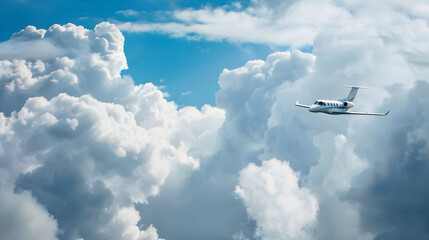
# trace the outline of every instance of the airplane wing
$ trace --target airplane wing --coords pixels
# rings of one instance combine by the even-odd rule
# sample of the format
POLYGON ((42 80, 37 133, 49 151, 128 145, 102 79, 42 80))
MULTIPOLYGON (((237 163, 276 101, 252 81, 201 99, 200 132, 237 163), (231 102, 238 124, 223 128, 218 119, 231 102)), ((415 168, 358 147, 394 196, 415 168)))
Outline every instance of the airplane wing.
POLYGON ((357 115, 368 115, 381 116, 385 116, 391 111, 387 111, 386 113, 375 113, 359 112, 349 112, 346 111, 342 112, 332 112, 332 114, 340 114, 357 115))
POLYGON ((297 106, 305 108, 310 108, 310 106, 302 104, 300 104, 297 100, 295 106, 297 106))

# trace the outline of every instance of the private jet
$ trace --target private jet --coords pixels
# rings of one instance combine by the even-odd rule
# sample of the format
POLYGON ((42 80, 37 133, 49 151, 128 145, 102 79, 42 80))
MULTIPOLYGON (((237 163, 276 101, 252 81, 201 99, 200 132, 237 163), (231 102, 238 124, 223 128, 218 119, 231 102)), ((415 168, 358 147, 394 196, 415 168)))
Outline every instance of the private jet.
POLYGON ((379 113, 357 112, 353 112, 347 111, 354 106, 353 102, 359 89, 374 89, 372 88, 353 85, 353 86, 346 85, 345 87, 350 87, 351 90, 347 98, 338 100, 319 100, 315 101, 312 105, 308 105, 300 104, 297 99, 295 106, 306 108, 308 108, 310 112, 317 113, 322 113, 334 115, 368 115, 381 116, 385 116, 390 112, 383 113, 379 113))

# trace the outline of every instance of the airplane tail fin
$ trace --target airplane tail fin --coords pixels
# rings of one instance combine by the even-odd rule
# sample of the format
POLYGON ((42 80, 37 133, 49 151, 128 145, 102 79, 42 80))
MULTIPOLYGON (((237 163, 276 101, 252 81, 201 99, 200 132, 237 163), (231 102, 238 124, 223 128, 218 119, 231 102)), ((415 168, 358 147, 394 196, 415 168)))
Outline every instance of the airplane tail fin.
POLYGON ((349 87, 352 88, 347 98, 343 99, 346 101, 348 101, 353 102, 359 89, 375 89, 373 88, 360 86, 354 85, 350 86, 352 85, 345 85, 345 87, 349 87))

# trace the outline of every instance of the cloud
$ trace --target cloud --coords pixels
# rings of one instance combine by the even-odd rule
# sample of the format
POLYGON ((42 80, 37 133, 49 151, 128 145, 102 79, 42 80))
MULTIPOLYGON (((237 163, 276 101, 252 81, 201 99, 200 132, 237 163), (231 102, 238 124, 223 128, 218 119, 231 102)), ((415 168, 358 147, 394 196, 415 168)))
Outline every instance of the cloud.
POLYGON ((2 238, 7 239, 15 239, 19 240, 30 239, 37 239, 56 240, 57 227, 57 223, 44 207, 39 204, 36 199, 32 197, 30 192, 13 193, 13 184, 7 181, 8 172, 4 169, 0 168, 2 175, 0 185, 0 198, 2 203, 0 207, 0 220, 2 223, 0 227, 0 231, 2 234, 2 238))
POLYGON ((181 95, 184 96, 194 93, 191 91, 184 91, 186 92, 182 92, 181 95))
POLYGON ((376 239, 402 239, 408 237, 416 239, 424 239, 429 236, 429 232, 425 226, 428 219, 428 203, 424 199, 428 199, 429 193, 427 186, 427 174, 429 170, 429 149, 427 144, 429 127, 427 123, 428 113, 427 109, 423 107, 429 100, 425 93, 429 88, 428 81, 417 81, 414 87, 408 90, 396 85, 391 88, 392 97, 386 99, 384 103, 397 107, 393 117, 386 123, 379 122, 374 124, 364 126, 373 134, 370 140, 366 134, 358 132, 354 133, 359 144, 355 148, 364 156, 371 159, 370 166, 361 176, 362 184, 350 189, 348 196, 351 202, 359 204, 359 212, 362 218, 361 223, 362 228, 368 231, 377 233, 376 239))
MULTIPOLYGON (((389 132, 402 128, 398 122, 405 122, 413 126, 420 126, 420 123, 401 119, 401 115, 412 116, 416 119, 427 119, 424 111, 418 114, 401 112, 385 118, 345 118, 311 114, 293 106, 295 99, 303 99, 307 102, 322 98, 342 98, 348 93, 340 87, 358 76, 362 79, 358 84, 378 87, 377 93, 360 91, 356 100, 356 108, 373 110, 388 109, 398 105, 410 110, 409 105, 393 87, 403 88, 405 93, 411 91, 417 83, 423 92, 425 84, 419 82, 412 69, 420 69, 420 65, 413 65, 405 70, 400 62, 408 62, 406 53, 399 54, 384 44, 361 47, 358 52, 350 47, 358 43, 332 41, 323 37, 315 51, 321 53, 317 57, 309 55, 306 61, 299 61, 298 68, 288 68, 283 65, 268 65, 270 59, 281 54, 275 53, 269 56, 266 61, 250 61, 244 67, 233 70, 235 74, 220 76, 221 89, 217 96, 218 104, 226 109, 227 120, 223 127, 235 132, 234 136, 247 136, 237 138, 241 143, 241 155, 245 155, 244 151, 263 160, 273 158, 288 160, 293 170, 301 172, 300 179, 303 187, 310 190, 319 204, 317 221, 308 236, 315 239, 343 239, 347 238, 362 239, 378 238, 383 236, 403 238, 407 232, 390 220, 398 205, 377 215, 371 213, 369 209, 384 208, 380 205, 372 206, 371 204, 389 201, 383 197, 375 198, 371 188, 383 179, 371 175, 379 172, 380 167, 392 164, 386 157, 392 152, 392 148, 380 143, 389 141, 389 132), (287 75, 293 73, 292 69, 301 69, 308 69, 290 80, 284 77, 276 86, 267 78, 262 78, 261 85, 255 87, 254 83, 258 76, 268 76, 277 71, 287 75), (332 44, 341 47, 345 52, 350 51, 355 58, 345 58, 342 52, 331 52, 327 59, 324 53, 326 47, 331 48, 332 44), (248 69, 259 69, 253 74, 249 74, 248 69), (261 66, 271 66, 260 72, 261 66), (370 225, 372 221, 383 222, 384 225, 374 223, 370 225), (377 68, 369 63, 377 62, 377 68), (395 230, 383 232, 389 227, 395 230), (391 103, 388 99, 395 99, 395 103, 391 103), (366 192, 364 199, 361 191, 366 192), (260 101, 252 101, 253 97, 260 101)), ((404 202, 414 202, 413 207, 424 211, 425 206, 418 201, 424 188, 416 177, 412 184, 417 188, 401 187, 410 198, 404 202)), ((418 141, 423 150, 425 129, 411 131, 405 130, 407 136, 419 136, 418 141)), ((417 221, 418 230, 413 236, 419 238, 427 235, 421 223, 417 221)), ((408 205, 399 205, 410 216, 416 216, 408 205)), ((421 176, 423 174, 411 170, 396 174, 392 170, 392 176, 414 173, 421 176)), ((426 100, 422 96, 412 102, 418 106, 426 100)), ((259 235, 268 234, 272 231, 259 229, 259 235)), ((413 147, 405 145, 401 151, 412 151, 413 147)), ((249 196, 249 200, 258 201, 259 195, 249 196)), ((383 187, 389 189, 388 179, 385 180, 383 187)), ((295 56, 302 56, 306 56, 296 51, 295 56)), ((398 199, 390 194, 389 199, 398 199)), ((393 170, 397 168, 399 164, 394 164, 393 170)), ((426 159, 424 155, 416 159, 426 159)), ((258 219, 249 214, 259 224, 258 219)), ((409 161, 415 161, 413 155, 409 161)), ((423 165, 420 169, 425 172, 423 165)), ((391 187, 396 186, 393 181, 391 187)), ((399 152, 397 156, 401 159, 399 152)))
POLYGON ((374 235, 370 233, 361 233, 360 228, 360 221, 359 210, 356 205, 346 201, 342 197, 356 184, 352 181, 368 167, 368 163, 363 159, 359 158, 354 151, 354 147, 344 135, 335 135, 331 132, 326 132, 314 137, 314 144, 320 149, 321 154, 317 165, 311 167, 309 174, 303 180, 304 186, 312 190, 319 202, 320 209, 318 213, 318 223, 312 236, 317 239, 326 239, 324 238, 339 239, 349 238, 358 239, 373 239, 374 235), (335 231, 332 230, 335 225, 335 231))
MULTIPOLYGON (((229 133, 224 139, 232 148, 225 148, 222 157, 227 156, 235 163, 227 166, 238 166, 252 162, 258 163, 274 158, 289 162, 294 172, 300 172, 298 181, 301 187, 309 189, 319 204, 317 220, 308 236, 314 239, 378 239, 385 238, 400 239, 409 237, 425 239, 427 234, 424 224, 427 205, 419 200, 426 198, 427 192, 421 178, 426 171, 426 129, 422 121, 429 117, 424 110, 419 110, 427 100, 421 94, 426 88, 428 76, 425 59, 427 45, 423 44, 428 28, 423 19, 409 17, 409 10, 399 3, 363 6, 346 1, 344 6, 354 11, 350 18, 336 24, 336 28, 324 28, 314 39, 313 53, 306 55, 298 51, 275 53, 268 56, 266 60, 254 60, 237 69, 224 71, 219 78, 220 89, 217 95, 217 105, 225 109, 227 118, 221 130, 229 133), (296 99, 309 104, 317 99, 339 99, 345 97, 349 92, 341 86, 352 83, 375 87, 375 91, 360 91, 356 100, 355 110, 378 111, 390 110, 398 113, 384 118, 333 117, 328 115, 312 114, 293 106, 296 99), (270 64, 271 60, 289 55, 296 56, 280 64, 270 64), (399 34, 400 30, 409 31, 406 35, 399 34), (239 153, 233 151, 233 147, 239 147, 239 153), (280 76, 277 81, 273 81, 275 75, 280 76), (413 228, 413 234, 406 230, 413 228)), ((267 231, 259 228, 258 233, 262 235, 267 231)), ((259 195, 248 198, 257 200, 259 195)), ((250 237, 248 233, 243 237, 250 237)))
POLYGON ((115 227, 123 225, 126 229, 121 237, 125 239, 148 240, 164 240, 158 238, 157 231, 151 224, 146 230, 142 231, 136 226, 140 218, 139 214, 134 208, 131 207, 127 208, 123 208, 118 211, 113 220, 115 227))
POLYGON ((14 33, 9 41, 4 42, 0 43, 0 60, 7 59, 46 59, 64 56, 65 52, 62 48, 55 46, 52 42, 47 39, 44 39, 44 36, 47 30, 41 29, 37 29, 33 26, 27 26, 26 28, 17 33, 14 33))
POLYGON ((49 41, 40 40, 38 41, 34 41, 30 43, 19 41, 12 41, 8 43, 4 43, 0 44, 0 59, 23 59, 21 58, 30 59, 45 59, 55 57, 61 57, 64 53, 61 49, 56 47, 52 45, 49 41))
POLYGON ((256 220, 258 228, 256 232, 256 236, 266 239, 311 239, 311 226, 316 220, 318 205, 317 199, 313 196, 309 190, 298 186, 298 177, 292 170, 287 162, 281 162, 275 159, 267 161, 263 161, 260 167, 253 164, 250 164, 240 172, 239 184, 236 188, 235 193, 244 201, 249 217, 256 220))
MULTIPOLYGON (((400 1, 289 1, 252 1, 248 7, 233 6, 178 10, 169 15, 176 20, 165 23, 124 23, 120 29, 166 33, 176 37, 300 46, 312 44, 313 52, 288 51, 272 53, 264 60, 251 60, 238 69, 224 70, 219 77, 220 89, 216 96, 217 107, 206 106, 201 109, 190 107, 179 108, 165 99, 159 87, 150 83, 135 86, 131 78, 120 74, 127 66, 123 48, 124 37, 114 25, 103 23, 90 30, 70 24, 38 30, 30 26, 2 44, 19 50, 43 41, 62 51, 39 58, 22 54, 22 60, 7 54, 0 62, 0 166, 8 173, 1 190, 13 209, 29 205, 36 213, 11 229, 23 229, 29 234, 45 233, 46 238, 82 239, 160 238, 201 239, 254 239, 256 234, 267 239, 285 235, 321 239, 427 239, 427 204, 428 114, 426 110, 429 73, 427 69, 428 49, 427 3, 419 0, 404 4, 400 1), (375 91, 359 91, 355 107, 356 111, 392 111, 387 117, 336 117, 311 113, 293 106, 297 99, 307 104, 323 98, 341 98, 347 95, 345 83, 376 87, 375 91), (34 231, 26 226, 36 217, 41 219, 41 227, 34 231), (292 213, 301 217, 298 226, 290 226, 292 213), (272 219, 284 227, 273 230, 272 219), (240 199, 235 199, 233 193, 237 185, 240 199), (302 208, 304 202, 312 203, 314 208, 302 208), (286 209, 293 200, 298 208, 286 209), (273 181, 277 187, 268 188, 273 181)), ((7 210, 2 208, 0 218, 9 216, 7 210)))
MULTIPOLYGON (((168 236, 180 236, 185 239, 198 239, 208 235, 218 239, 229 237, 253 239, 256 231, 259 236, 272 236, 273 230, 259 226, 265 222, 261 217, 256 217, 242 207, 248 207, 252 201, 256 202, 262 195, 248 195, 242 206, 233 203, 230 194, 237 185, 241 186, 238 172, 250 165, 256 167, 273 158, 288 162, 290 167, 296 175, 299 188, 307 189, 318 203, 318 213, 311 225, 304 232, 305 237, 315 239, 369 239, 396 234, 393 230, 386 235, 387 226, 404 234, 408 232, 391 221, 387 210, 379 215, 365 214, 365 209, 372 209, 371 190, 367 194, 367 199, 359 198, 366 189, 378 181, 370 175, 382 166, 388 166, 390 161, 383 156, 390 154, 392 148, 383 145, 390 140, 388 129, 402 128, 399 122, 409 123, 413 121, 401 120, 400 115, 416 116, 413 111, 383 118, 365 117, 336 117, 319 114, 311 114, 294 106, 296 100, 311 104, 316 99, 339 99, 347 96, 348 92, 342 85, 353 84, 376 87, 375 91, 359 91, 355 107, 356 111, 395 111, 398 106, 406 106, 400 97, 395 103, 388 101, 401 96, 394 89, 403 89, 404 93, 411 91, 419 81, 427 76, 426 65, 413 59, 408 51, 403 51, 401 38, 392 38, 396 41, 385 41, 377 29, 359 26, 361 19, 354 19, 350 28, 328 29, 316 37, 313 54, 291 51, 271 53, 265 60, 253 60, 236 69, 224 70, 219 77, 220 90, 216 95, 216 105, 226 111, 226 119, 220 131, 220 147, 210 160, 201 165, 201 171, 191 176, 184 187, 167 183, 170 192, 153 201, 151 207, 142 207, 142 212, 149 212, 149 219, 168 229, 168 236), (181 199, 180 203, 175 203, 174 213, 152 216, 161 209, 172 208, 169 199, 181 199), (186 223, 197 218, 206 219, 189 227, 186 223), (168 218, 179 224, 180 229, 169 227, 168 218), (370 223, 379 220, 385 224, 373 224, 373 228, 365 227, 364 222, 370 223), (211 232, 214 221, 221 231, 211 232), (196 227, 204 233, 187 233, 196 227), (250 219, 243 217, 243 211, 250 219)), ((423 186, 419 184, 407 192, 415 202, 422 197, 418 193, 423 191, 423 186)), ((425 238, 426 231, 419 222, 414 236, 425 238)), ((402 24, 414 26, 416 22, 400 17, 402 24)), ((404 202, 402 210, 413 216, 413 212, 404 202)), ((425 56, 425 52, 420 53, 416 44, 414 50, 418 56, 425 56)), ((426 139, 424 131, 416 130, 421 139, 426 139)), ((289 215, 285 214, 283 219, 278 215, 279 221, 287 221, 289 215)), ((425 206, 419 203, 414 206, 423 211, 425 206)), ((417 119, 427 119, 424 113, 417 119)), ((422 32, 427 28, 422 24, 422 32)), ((256 181, 256 177, 247 181, 256 181)), ((393 206, 390 211, 396 212, 393 206)), ((416 32, 416 38, 421 39, 416 32)))
POLYGON ((244 234, 242 233, 244 232, 239 232, 241 233, 238 233, 233 236, 233 240, 248 240, 250 239, 246 238, 244 234))
MULTIPOLYGON (((136 86, 130 76, 122 77, 120 73, 127 65, 123 49, 124 37, 114 25, 107 23, 100 23, 92 30, 70 24, 54 25, 47 30, 38 30, 30 26, 2 44, 13 46, 22 44, 31 46, 40 41, 47 41, 62 52, 61 56, 51 55, 40 58, 34 58, 28 55, 8 57, 0 61, 0 96, 2 100, 0 107, 0 167, 6 170, 8 185, 3 185, 0 189, 11 208, 19 208, 23 205, 28 205, 29 212, 26 216, 19 212, 18 221, 7 233, 18 238, 37 233, 44 239, 159 239, 156 228, 152 225, 139 225, 140 213, 135 210, 134 203, 147 204, 149 197, 157 196, 169 175, 186 175, 199 168, 200 162, 217 149, 217 134, 225 118, 223 110, 206 105, 200 110, 193 107, 178 108, 174 102, 167 102, 159 88, 150 83, 136 86), (36 218, 40 218, 39 227, 34 230, 32 222, 36 218)), ((9 215, 8 208, 1 208, 0 213, 1 219, 9 215)))
POLYGON ((137 11, 130 9, 126 10, 116 11, 117 14, 121 14, 125 16, 125 17, 134 16, 134 17, 139 15, 140 13, 137 11))
POLYGON ((173 37, 183 37, 191 40, 226 41, 245 43, 256 43, 283 46, 290 46, 297 48, 314 44, 315 39, 328 30, 346 29, 358 22, 357 28, 365 27, 372 30, 374 34, 380 34, 386 42, 392 39, 407 41, 402 46, 410 47, 414 45, 426 49, 425 41, 426 31, 414 34, 416 28, 424 27, 428 18, 426 12, 429 7, 425 1, 415 0, 406 4, 401 1, 382 1, 376 3, 372 1, 316 1, 312 0, 298 1, 256 1, 251 1, 247 8, 237 8, 233 4, 215 8, 210 6, 199 9, 182 9, 164 13, 171 21, 156 22, 138 21, 118 22, 118 27, 123 31, 140 33, 145 32, 167 34, 173 37), (403 27, 404 19, 412 24, 407 23, 408 27, 403 27), (377 14, 383 11, 383 15, 377 14))
POLYGON ((290 84, 298 79, 307 75, 312 71, 315 59, 313 55, 300 52, 301 51, 294 51, 292 52, 277 52, 269 55, 266 61, 258 60, 247 62, 243 67, 232 70, 225 69, 219 78, 219 83, 220 89, 216 96, 216 104, 220 107, 226 110, 228 120, 225 124, 225 128, 234 133, 234 138, 242 138, 257 142, 261 141, 267 128, 267 122, 271 113, 270 107, 275 101, 277 89, 284 83, 290 84))
POLYGON ((189 39, 204 39, 212 41, 226 40, 236 42, 248 42, 279 45, 303 46, 312 44, 313 40, 317 35, 322 27, 333 22, 338 18, 346 18, 350 15, 342 9, 329 4, 324 1, 310 1, 300 2, 278 1, 274 2, 266 1, 253 1, 249 7, 244 9, 227 6, 215 8, 208 6, 202 9, 191 9, 177 10, 170 14, 173 21, 165 23, 157 23, 125 22, 117 25, 122 31, 135 32, 157 32, 170 35, 174 37, 186 37, 189 39))

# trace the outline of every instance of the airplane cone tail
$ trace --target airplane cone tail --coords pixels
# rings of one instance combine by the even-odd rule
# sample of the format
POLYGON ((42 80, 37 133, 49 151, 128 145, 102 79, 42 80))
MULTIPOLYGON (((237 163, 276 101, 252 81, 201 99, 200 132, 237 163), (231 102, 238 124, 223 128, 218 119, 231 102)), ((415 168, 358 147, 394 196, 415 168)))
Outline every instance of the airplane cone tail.
POLYGON ((368 87, 353 85, 345 85, 345 87, 349 87, 352 88, 347 98, 343 99, 346 101, 348 101, 353 102, 356 96, 359 89, 375 89, 373 88, 368 87))

